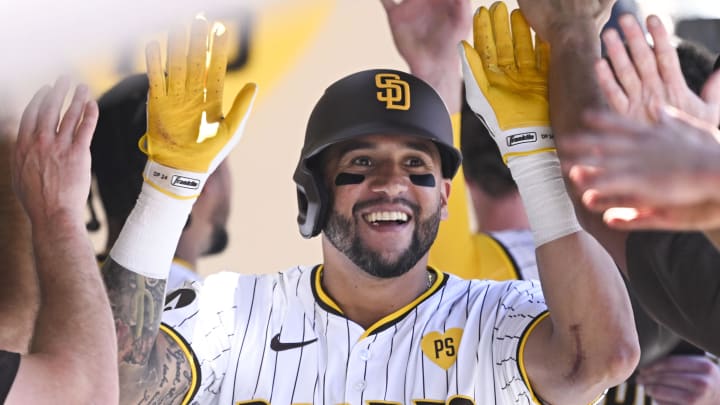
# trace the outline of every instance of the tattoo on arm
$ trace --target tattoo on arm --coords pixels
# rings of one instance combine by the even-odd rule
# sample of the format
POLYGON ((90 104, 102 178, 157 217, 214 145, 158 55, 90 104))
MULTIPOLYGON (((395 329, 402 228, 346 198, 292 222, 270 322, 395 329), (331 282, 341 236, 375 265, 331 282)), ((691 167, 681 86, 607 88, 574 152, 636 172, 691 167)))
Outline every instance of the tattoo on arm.
POLYGON ((118 343, 118 355, 121 389, 121 403, 153 404, 157 403, 170 404, 181 404, 192 383, 191 366, 182 349, 171 337, 160 331, 161 316, 164 305, 164 297, 166 280, 148 278, 126 269, 108 257, 103 267, 103 276, 114 316, 118 343))
POLYGON ((120 363, 126 363, 136 365, 143 365, 147 364, 153 346, 158 335, 164 298, 166 280, 149 278, 133 272, 126 269, 108 257, 103 267, 103 276, 114 316, 118 339, 118 353, 120 363))

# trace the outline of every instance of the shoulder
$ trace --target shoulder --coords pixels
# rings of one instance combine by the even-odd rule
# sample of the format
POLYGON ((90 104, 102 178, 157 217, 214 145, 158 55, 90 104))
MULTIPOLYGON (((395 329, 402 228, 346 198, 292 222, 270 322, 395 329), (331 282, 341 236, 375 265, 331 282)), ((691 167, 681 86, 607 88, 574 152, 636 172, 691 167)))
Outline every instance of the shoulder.
POLYGON ((502 302, 515 302, 519 303, 524 302, 544 306, 545 304, 542 290, 537 280, 511 280, 501 281, 482 279, 465 280, 453 275, 446 274, 447 280, 445 287, 445 293, 446 299, 464 299, 471 305, 487 305, 493 303, 497 305, 502 302))

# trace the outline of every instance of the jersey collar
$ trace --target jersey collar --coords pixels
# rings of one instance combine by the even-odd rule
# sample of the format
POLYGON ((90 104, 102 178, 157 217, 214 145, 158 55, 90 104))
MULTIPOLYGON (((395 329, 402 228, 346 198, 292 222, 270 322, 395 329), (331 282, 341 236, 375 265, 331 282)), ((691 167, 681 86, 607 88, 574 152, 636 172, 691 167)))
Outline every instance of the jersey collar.
MULTIPOLYGON (((361 339, 380 332, 394 325, 408 315, 411 311, 444 286, 447 281, 447 275, 432 267, 428 266, 427 270, 435 275, 433 283, 428 289, 405 306, 390 314, 384 317, 374 324, 369 327, 361 337, 361 339)), ((322 277, 323 265, 319 264, 312 270, 311 279, 312 289, 314 297, 319 306, 328 312, 338 316, 345 317, 344 313, 339 306, 324 290, 321 283, 322 277)))

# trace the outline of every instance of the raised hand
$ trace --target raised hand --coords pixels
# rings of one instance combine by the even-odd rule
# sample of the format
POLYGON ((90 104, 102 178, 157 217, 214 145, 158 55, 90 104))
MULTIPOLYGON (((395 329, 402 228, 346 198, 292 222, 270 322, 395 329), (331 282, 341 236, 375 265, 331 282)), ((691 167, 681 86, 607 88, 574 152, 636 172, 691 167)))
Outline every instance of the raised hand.
POLYGON ((461 0, 405 0, 398 2, 391 0, 381 0, 387 14, 394 41, 398 51, 408 64, 413 73, 421 77, 426 73, 445 68, 447 61, 452 61, 457 69, 458 61, 456 47, 461 40, 465 39, 471 25, 471 8, 467 1, 461 0))
POLYGON ((548 59, 548 45, 540 40, 533 44, 530 28, 519 10, 514 10, 509 21, 507 7, 501 2, 495 2, 489 10, 484 7, 479 8, 474 17, 474 47, 463 40, 460 49, 468 104, 486 125, 496 141, 505 160, 514 155, 538 152, 555 149, 550 126, 547 87, 548 59))
POLYGON ((655 125, 641 122, 610 112, 587 114, 585 121, 591 132, 559 140, 565 154, 563 164, 569 172, 569 178, 582 193, 582 201, 588 209, 604 213, 604 221, 610 226, 621 229, 712 229, 720 227, 720 193, 716 185, 720 170, 720 131, 671 108, 666 108, 655 125))
POLYGON ((59 78, 53 87, 45 86, 36 93, 22 115, 16 146, 13 179, 14 185, 19 198, 33 223, 55 219, 68 220, 83 224, 85 214, 84 207, 89 192, 91 179, 90 168, 91 160, 89 148, 91 139, 98 117, 98 108, 96 102, 89 100, 88 89, 85 85, 79 85, 67 110, 61 117, 61 112, 64 100, 69 88, 69 78, 59 78))
POLYGON ((208 41, 208 21, 197 18, 192 26, 189 43, 184 30, 171 32, 168 43, 167 81, 161 61, 159 43, 151 42, 146 49, 149 82, 148 117, 148 131, 141 141, 141 147, 148 154, 149 162, 145 174, 146 181, 177 198, 191 198, 197 196, 205 181, 239 140, 248 117, 256 91, 256 84, 247 84, 238 94, 227 115, 223 117, 222 106, 223 91, 227 60, 227 40, 223 26, 217 25, 213 28, 208 41), (208 62, 208 43, 210 43, 208 62))
POLYGON ((663 105, 670 105, 714 126, 720 125, 720 73, 713 74, 704 86, 700 98, 688 87, 683 76, 675 47, 671 44, 668 33, 657 16, 652 15, 647 18, 647 28, 653 39, 654 47, 650 47, 640 26, 632 15, 623 15, 619 21, 627 42, 627 49, 616 31, 611 29, 603 33, 603 41, 606 47, 609 61, 600 59, 596 65, 596 73, 600 87, 612 109, 625 116, 644 122, 655 122, 659 119, 658 112, 663 105))
POLYGON ((717 365, 705 356, 674 355, 669 356, 639 370, 637 382, 644 386, 646 393, 658 403, 698 405, 705 405, 716 404, 720 402, 720 371, 717 365))
POLYGON ((559 45, 556 40, 561 41, 582 38, 582 36, 577 34, 576 30, 589 31, 596 37, 604 25, 608 20, 615 0, 518 0, 518 4, 528 22, 538 35, 550 42, 551 45, 559 45))

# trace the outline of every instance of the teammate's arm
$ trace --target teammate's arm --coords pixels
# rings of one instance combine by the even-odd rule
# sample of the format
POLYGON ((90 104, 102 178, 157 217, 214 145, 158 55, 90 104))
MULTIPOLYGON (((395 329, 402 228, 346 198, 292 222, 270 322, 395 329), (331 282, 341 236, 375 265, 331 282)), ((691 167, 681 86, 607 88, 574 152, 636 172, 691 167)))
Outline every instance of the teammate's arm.
POLYGON ((0 116, 0 179, 0 235, 0 257, 4 258, 5 264, 0 272, 0 325, 4 325, 0 330, 0 349, 21 353, 27 353, 31 340, 39 303, 39 293, 32 255, 31 246, 30 225, 26 215, 12 190, 11 181, 11 166, 17 128, 16 120, 0 116))
MULTIPOLYGON (((460 146, 460 115, 462 103, 462 79, 456 47, 459 41, 466 38, 471 25, 471 5, 461 0, 447 0, 436 2, 406 0, 398 3, 392 0, 380 0, 387 14, 389 24, 396 48, 407 64, 411 73, 427 82, 438 92, 448 108, 452 120, 454 144, 459 150, 460 146)), ((475 275, 467 269, 475 269, 473 256, 467 192, 461 168, 452 183, 452 193, 448 202, 449 218, 441 223, 438 235, 430 251, 430 264, 446 271, 463 272, 460 276, 471 277, 475 275)))
POLYGON ((396 48, 407 64, 411 73, 427 82, 439 93, 451 114, 460 114, 462 103, 462 79, 460 71, 460 61, 457 55, 456 44, 466 38, 470 28, 471 5, 462 0, 446 0, 435 2, 407 0, 397 3, 393 0, 381 0, 386 12, 396 48))
POLYGON ((88 99, 87 87, 79 86, 67 111, 60 121, 60 111, 69 86, 68 80, 60 79, 53 88, 45 87, 38 92, 25 110, 21 121, 16 150, 13 177, 17 192, 32 224, 32 239, 42 300, 29 355, 23 357, 6 403, 52 403, 59 398, 68 403, 117 403, 118 393, 115 334, 109 305, 85 227, 84 206, 90 184, 90 142, 98 114, 97 105, 88 99))
POLYGON ((540 321, 531 332, 521 354, 530 385, 538 396, 552 404, 590 403, 605 390, 626 380, 637 363, 639 350, 630 301, 621 278, 610 256, 595 240, 580 227, 564 185, 550 127, 547 91, 548 49, 542 41, 533 42, 530 30, 522 14, 517 10, 509 17, 504 3, 495 3, 490 9, 480 8, 474 19, 475 46, 463 43, 460 49, 463 60, 468 103, 489 128, 516 182, 527 212, 536 246, 537 263, 543 290, 550 316, 540 321))
POLYGON ((161 60, 159 43, 148 44, 146 51, 149 84, 147 132, 140 141, 140 147, 148 156, 141 193, 103 267, 103 273, 117 327, 122 403, 154 402, 171 404, 183 401, 190 387, 189 358, 169 336, 159 331, 166 282, 177 243, 192 207, 210 174, 216 169, 239 139, 250 111, 256 88, 254 84, 247 85, 240 91, 227 115, 223 117, 222 106, 223 86, 227 63, 227 36, 222 26, 213 27, 211 41, 208 41, 209 26, 206 20, 196 19, 187 40, 185 30, 172 32, 168 41, 167 78, 161 60), (205 65, 209 42, 211 47, 209 64, 205 65))
POLYGON ((684 230, 706 230, 720 227, 718 213, 720 209, 717 182, 720 173, 717 156, 720 152, 720 132, 716 129, 720 121, 720 72, 713 73, 704 84, 700 95, 696 95, 685 82, 677 52, 657 15, 648 17, 647 25, 655 46, 650 47, 640 26, 633 16, 627 15, 620 18, 620 23, 628 44, 627 49, 613 29, 602 35, 609 59, 597 61, 596 72, 600 86, 615 113, 594 114, 585 117, 584 123, 592 132, 564 138, 561 146, 564 158, 569 158, 565 167, 572 167, 570 179, 582 194, 582 203, 591 210, 602 213, 606 223, 614 228, 625 230, 658 228, 684 230), (619 210, 614 207, 633 208, 619 210), (588 150, 597 152, 589 155, 588 150))
MULTIPOLYGON (((587 108, 605 108, 604 98, 593 73, 594 65, 600 58, 600 30, 609 17, 614 0, 591 1, 587 0, 572 0, 550 1, 520 0, 518 3, 529 23, 538 35, 550 44, 549 97, 552 127, 558 139, 570 136, 578 130, 583 128, 582 113, 587 108)), ((569 189, 569 194, 575 206, 578 219, 585 230, 598 240, 613 258, 619 268, 624 271, 626 267, 625 255, 627 232, 608 228, 604 223, 601 216, 583 208, 580 196, 574 189, 569 189)), ((563 157, 562 144, 559 144, 558 153, 562 163, 563 157)))

